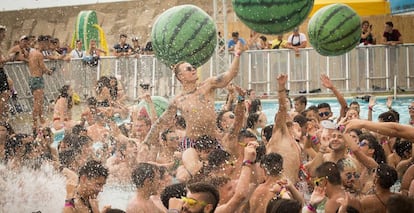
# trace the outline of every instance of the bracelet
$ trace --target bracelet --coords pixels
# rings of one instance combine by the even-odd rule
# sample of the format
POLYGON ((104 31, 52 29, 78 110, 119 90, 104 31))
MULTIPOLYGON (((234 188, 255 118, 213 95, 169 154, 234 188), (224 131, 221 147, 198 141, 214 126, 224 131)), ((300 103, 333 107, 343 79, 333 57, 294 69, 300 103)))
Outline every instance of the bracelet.
POLYGON ((345 130, 345 126, 343 125, 339 125, 337 128, 337 130, 341 132, 342 134, 345 130))
POLYGON ((241 53, 234 52, 234 56, 239 57, 241 56, 241 53))
POLYGON ((319 144, 320 141, 319 140, 317 136, 315 135, 311 137, 311 142, 315 145, 319 144))
POLYGON ((240 95, 239 94, 237 98, 239 104, 240 103, 245 101, 245 97, 240 95))
POLYGON ((168 208, 167 213, 180 213, 180 210, 176 209, 169 209, 168 208))
POLYGON ((248 166, 253 164, 255 162, 253 162, 249 160, 245 160, 242 162, 242 166, 248 166))
POLYGON ((309 203, 308 205, 307 203, 307 209, 312 212, 316 212, 316 208, 309 203))
POLYGON ((386 140, 382 140, 380 143, 381 145, 388 144, 388 141, 386 140))
POLYGON ((369 110, 374 112, 373 107, 372 106, 368 106, 368 108, 369 110))

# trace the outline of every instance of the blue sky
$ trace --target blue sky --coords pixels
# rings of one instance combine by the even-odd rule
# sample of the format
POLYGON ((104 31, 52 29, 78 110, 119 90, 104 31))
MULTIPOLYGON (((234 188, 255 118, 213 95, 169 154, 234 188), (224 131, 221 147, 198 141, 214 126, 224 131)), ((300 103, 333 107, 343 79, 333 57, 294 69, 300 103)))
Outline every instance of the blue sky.
POLYGON ((53 7, 68 6, 83 5, 88 4, 105 3, 112 2, 129 1, 127 0, 0 0, 1 2, 0 7, 0 11, 12 11, 24 9, 29 9, 46 8, 53 7))

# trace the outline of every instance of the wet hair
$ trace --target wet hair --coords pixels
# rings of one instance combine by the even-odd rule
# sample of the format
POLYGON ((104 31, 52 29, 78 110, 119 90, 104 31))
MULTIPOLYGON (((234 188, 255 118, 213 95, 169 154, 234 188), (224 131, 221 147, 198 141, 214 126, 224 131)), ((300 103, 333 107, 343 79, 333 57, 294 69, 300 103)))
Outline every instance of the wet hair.
POLYGON ((9 136, 15 133, 15 132, 14 130, 10 124, 11 123, 9 123, 5 121, 0 121, 0 126, 2 126, 6 128, 7 132, 7 133, 9 136))
POLYGON ((404 153, 408 151, 408 152, 412 150, 412 143, 406 140, 401 140, 403 141, 398 141, 394 144, 393 148, 397 154, 398 156, 403 157, 404 157, 404 153))
POLYGON ((325 108, 329 108, 330 111, 331 109, 331 108, 329 104, 330 103, 321 103, 317 105, 317 109, 325 108))
POLYGON ((247 128, 254 128, 255 123, 257 123, 259 119, 260 114, 256 112, 254 113, 249 114, 248 118, 247 119, 247 125, 246 123, 247 128))
POLYGON ((202 193, 206 195, 201 197, 205 198, 202 200, 204 201, 208 204, 212 204, 213 206, 212 212, 214 212, 217 206, 220 199, 219 191, 218 191, 216 187, 210 184, 201 182, 197 182, 199 183, 195 183, 187 185, 187 190, 194 194, 197 193, 202 193))
POLYGON ((261 100, 257 98, 255 99, 251 102, 251 103, 249 111, 249 114, 255 113, 260 111, 261 106, 262 108, 261 100))
POLYGON ((271 125, 267 125, 266 127, 262 129, 262 137, 263 135, 268 143, 270 139, 271 139, 273 131, 274 126, 272 123, 271 125))
POLYGON ((175 125, 185 129, 186 127, 186 122, 183 116, 181 115, 176 115, 175 118, 175 125))
POLYGON ((216 124, 218 128, 222 131, 224 131, 224 129, 221 124, 221 122, 225 113, 228 112, 232 112, 228 110, 223 110, 219 112, 216 119, 216 124))
POLYGON ((79 179, 81 176, 85 176, 89 179, 103 177, 106 179, 108 176, 108 169, 101 164, 101 162, 95 160, 91 160, 87 162, 79 169, 79 179))
POLYGON ((87 100, 87 104, 90 105, 96 106, 97 105, 97 101, 95 97, 89 97, 87 100))
POLYGON ((228 152, 221 149, 216 149, 209 153, 208 158, 208 163, 209 167, 213 170, 218 168, 224 163, 227 161, 229 161, 231 156, 228 152))
POLYGON ((76 135, 79 135, 82 131, 86 131, 86 128, 83 126, 79 124, 76 124, 72 129, 72 133, 76 135))
POLYGON ((393 22, 389 21, 385 23, 387 25, 391 27, 393 27, 393 25, 394 27, 393 22))
POLYGON ((218 144, 218 141, 214 138, 210 136, 206 135, 202 135, 204 136, 201 136, 196 140, 194 144, 194 148, 198 151, 207 150, 209 150, 217 148, 218 144))
POLYGON ((255 162, 261 162, 263 158, 266 154, 266 146, 262 141, 258 141, 259 145, 259 146, 256 147, 256 157, 255 162))
POLYGON ((245 129, 241 129, 241 131, 239 133, 238 137, 238 141, 241 141, 246 138, 252 138, 257 139, 256 135, 250 131, 244 128, 245 129))
POLYGON ((368 146, 370 149, 374 149, 373 158, 378 164, 386 163, 386 156, 383 148, 378 142, 376 138, 371 133, 365 132, 367 133, 361 133, 363 134, 359 135, 359 141, 366 140, 368 141, 368 146))
POLYGON ((101 93, 103 88, 106 87, 109 89, 110 89, 110 79, 106 76, 101 76, 99 80, 97 82, 96 89, 96 93, 99 94, 101 93))
POLYGON ((167 140, 167 135, 170 133, 175 132, 170 129, 166 129, 165 131, 161 133, 161 138, 165 143, 167 140))
POLYGON ((5 143, 4 148, 5 160, 6 162, 18 154, 17 152, 19 148, 23 148, 24 146, 23 139, 29 136, 27 134, 19 133, 14 135, 13 136, 8 138, 5 143))
POLYGON ((169 175, 168 170, 165 166, 160 166, 158 167, 160 175, 160 180, 164 179, 166 175, 169 175))
POLYGON ((304 104, 306 107, 307 103, 307 99, 306 96, 300 95, 302 96, 298 96, 293 99, 295 101, 299 101, 299 103, 304 104))
POLYGON ((316 171, 317 177, 326 177, 327 181, 333 185, 341 185, 342 183, 340 173, 338 167, 335 163, 327 161, 329 162, 327 162, 322 163, 318 168, 317 166, 316 171))
POLYGON ((273 198, 269 200, 269 201, 266 208, 266 213, 300 213, 302 208, 302 204, 298 201, 293 199, 275 199, 273 198))
POLYGON ((145 180, 149 179, 152 183, 153 182, 155 177, 156 171, 159 171, 159 168, 155 165, 147 163, 139 163, 133 171, 131 177, 132 181, 135 185, 138 188, 142 188, 144 184, 145 180))
POLYGON ((380 187, 384 189, 388 189, 397 181, 398 177, 397 171, 395 169, 388 165, 384 163, 385 164, 380 164, 378 168, 376 170, 377 182, 375 183, 379 184, 380 187))
POLYGON ((75 161, 77 154, 81 153, 77 150, 73 149, 67 149, 62 151, 58 153, 60 165, 64 168, 67 168, 75 161))
POLYGON ((306 116, 304 116, 301 114, 297 114, 293 119, 293 121, 299 124, 301 126, 299 127, 303 127, 307 124, 308 118, 307 120, 306 116))
POLYGON ((352 129, 348 131, 351 132, 355 132, 356 135, 359 136, 363 133, 362 132, 360 129, 352 129))
POLYGON ((391 213, 414 212, 414 199, 413 197, 409 197, 399 194, 392 194, 387 201, 386 206, 386 212, 391 213))
POLYGON ((281 155, 277 153, 271 153, 264 155, 262 159, 261 160, 261 165, 266 171, 267 175, 271 176, 275 176, 280 175, 283 170, 283 159, 281 155))
POLYGON ((338 160, 336 165, 337 165, 339 171, 342 172, 346 169, 345 168, 349 167, 356 168, 356 166, 354 162, 349 158, 343 158, 339 160, 338 160))
POLYGON ((115 81, 115 85, 112 86, 111 84, 109 88, 111 98, 113 99, 111 100, 116 100, 118 96, 118 79, 114 76, 110 76, 109 78, 110 80, 114 80, 115 81))
POLYGON ((169 202, 170 198, 178 198, 185 197, 187 193, 186 188, 186 183, 178 183, 170 185, 169 185, 164 188, 160 194, 160 198, 165 208, 166 207, 168 210, 169 206, 169 202))
POLYGON ((396 114, 396 111, 392 110, 389 110, 389 111, 381 113, 378 117, 378 120, 380 120, 384 122, 398 122, 399 118, 399 115, 396 114))

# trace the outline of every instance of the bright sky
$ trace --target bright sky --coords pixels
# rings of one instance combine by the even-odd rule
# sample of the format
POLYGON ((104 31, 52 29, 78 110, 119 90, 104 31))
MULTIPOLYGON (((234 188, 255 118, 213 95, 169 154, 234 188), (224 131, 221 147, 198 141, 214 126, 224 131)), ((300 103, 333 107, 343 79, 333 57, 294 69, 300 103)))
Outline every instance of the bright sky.
POLYGON ((67 6, 84 5, 88 4, 105 3, 112 2, 129 1, 127 0, 0 0, 0 11, 12 11, 24 9, 30 9, 45 8, 54 7, 67 6))

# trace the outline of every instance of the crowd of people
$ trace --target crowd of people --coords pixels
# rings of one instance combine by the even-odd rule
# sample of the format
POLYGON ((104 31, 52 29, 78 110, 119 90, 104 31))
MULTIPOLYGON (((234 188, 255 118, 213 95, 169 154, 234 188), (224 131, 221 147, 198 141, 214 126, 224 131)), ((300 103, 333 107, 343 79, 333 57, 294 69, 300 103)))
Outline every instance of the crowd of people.
MULTIPOLYGON (((295 97, 292 102, 286 90, 287 75, 281 74, 275 80, 278 86, 278 110, 274 118, 267 118, 263 111, 260 100, 252 89, 245 89, 231 83, 238 73, 241 56, 246 49, 242 40, 233 40, 232 50, 234 57, 228 71, 200 82, 195 67, 187 62, 180 62, 171 69, 182 86, 182 92, 171 99, 168 108, 158 117, 151 97, 147 93, 140 98, 148 104, 148 109, 126 107, 124 90, 115 77, 103 76, 97 82, 95 96, 87 99, 87 107, 78 119, 73 117, 71 111, 73 106, 71 85, 63 85, 54 105, 53 120, 47 124, 42 112, 44 83, 42 78, 43 74, 53 74, 53 69, 45 67, 43 60, 52 40, 47 36, 38 36, 37 41, 38 48, 27 49, 30 45, 30 37, 21 37, 22 45, 14 57, 22 57, 26 55, 31 77, 29 83, 34 97, 33 118, 33 134, 25 134, 14 131, 12 126, 3 117, 0 123, 0 162, 16 173, 26 167, 35 170, 46 164, 51 165, 66 178, 66 199, 61 201, 62 211, 66 213, 75 212, 132 212, 324 212, 414 212, 414 157, 413 153, 414 131, 414 101, 407 109, 410 116, 410 124, 399 124, 399 112, 393 109, 391 98, 387 104, 389 110, 373 121, 372 112, 376 103, 373 95, 369 101, 368 120, 359 119, 360 110, 358 102, 348 103, 326 74, 321 76, 322 86, 332 91, 341 107, 340 112, 333 112, 329 104, 322 102, 315 106, 308 106, 306 96, 295 97), (131 185, 137 189, 124 209, 112 209, 109 203, 99 203, 97 197, 105 185, 131 185), (219 88, 227 88, 228 97, 220 112, 215 111, 215 91, 219 88), (54 147, 53 130, 65 130, 64 138, 54 147), (273 119, 272 125, 267 125, 267 119, 273 119), (116 119, 129 120, 121 124, 116 119)), ((132 49, 126 42, 127 35, 121 34, 119 44, 114 46, 116 56, 128 56, 141 51, 132 49)), ((297 30, 286 44, 299 48, 307 42, 297 30)), ((2 67, 0 71, 1 95, 9 90, 9 82, 2 67)), ((1 53, 0 67, 10 60, 10 54, 1 53)), ((0 26, 0 43, 4 38, 6 27, 0 26)), ((87 53, 78 48, 73 50, 79 56, 87 53)), ((107 54, 95 46, 94 54, 107 54)), ((283 42, 275 42, 280 48, 283 42)))
MULTIPOLYGON (((232 51, 237 41, 241 41, 245 49, 253 50, 274 49, 291 49, 295 51, 296 55, 300 54, 300 48, 304 48, 308 47, 307 37, 306 37, 305 33, 299 32, 299 27, 295 27, 290 35, 289 34, 285 41, 283 34, 279 34, 274 40, 269 41, 266 36, 253 31, 250 34, 249 39, 246 40, 240 36, 238 32, 232 32, 232 39, 228 40, 227 46, 230 51, 232 51)), ((403 43, 402 35, 398 30, 394 28, 393 22, 389 21, 385 23, 384 30, 381 39, 377 42, 376 38, 372 32, 372 24, 368 23, 370 22, 365 20, 361 24, 361 35, 359 43, 359 46, 380 44, 393 46, 403 43)), ((221 43, 221 47, 225 45, 225 43, 221 43)))

